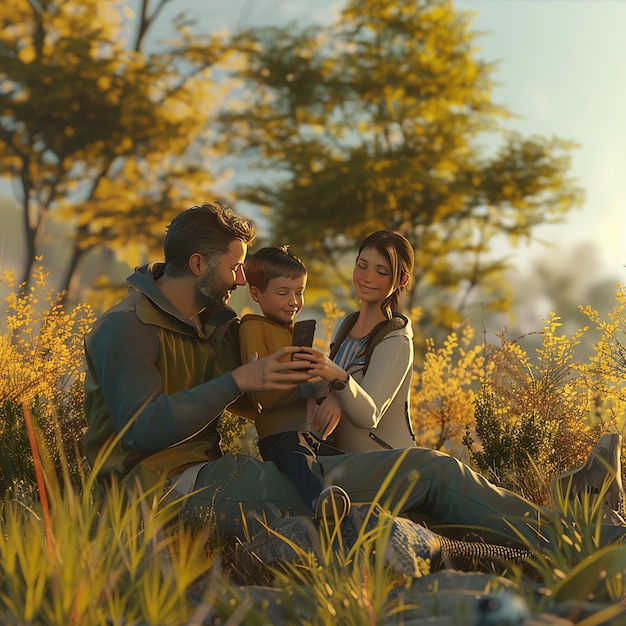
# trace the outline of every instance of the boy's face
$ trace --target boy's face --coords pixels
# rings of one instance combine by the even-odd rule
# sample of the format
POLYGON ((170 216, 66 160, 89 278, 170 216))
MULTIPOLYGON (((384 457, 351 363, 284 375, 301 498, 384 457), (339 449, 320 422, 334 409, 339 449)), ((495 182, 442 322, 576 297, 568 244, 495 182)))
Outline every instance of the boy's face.
POLYGON ((250 286, 250 294, 254 301, 258 303, 264 316, 286 325, 291 322, 303 307, 307 276, 305 275, 297 278, 280 277, 274 278, 269 281, 266 289, 262 294, 256 286, 250 286))

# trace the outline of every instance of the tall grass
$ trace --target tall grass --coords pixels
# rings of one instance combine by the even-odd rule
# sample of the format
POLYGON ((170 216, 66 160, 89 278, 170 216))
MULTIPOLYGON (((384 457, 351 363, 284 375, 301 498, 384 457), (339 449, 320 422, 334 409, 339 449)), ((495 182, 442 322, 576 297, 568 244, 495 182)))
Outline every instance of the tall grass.
MULTIPOLYGON (((46 290, 46 275, 39 266, 33 275, 32 284, 26 293, 22 293, 20 287, 15 285, 12 273, 4 272, 0 280, 0 285, 7 290, 0 336, 0 460, 0 494, 17 483, 27 488, 35 479, 28 434, 23 411, 24 405, 32 412, 32 419, 44 439, 51 442, 60 441, 64 455, 63 463, 70 468, 73 478, 78 482, 81 472, 80 442, 85 428, 85 421, 82 409, 82 383, 84 375, 83 338, 95 319, 92 308, 82 303, 67 313, 61 305, 61 294, 46 290)), ((61 472, 61 458, 57 453, 57 445, 47 447, 57 470, 61 472)))
POLYGON ((45 484, 31 500, 16 499, 8 490, 1 509, 0 560, 0 620, 4 624, 105 625, 140 624, 163 625, 188 623, 196 609, 189 600, 188 589, 197 578, 210 572, 215 563, 212 553, 207 548, 207 537, 196 528, 192 529, 177 521, 178 503, 164 503, 160 491, 142 492, 139 487, 129 492, 113 481, 105 494, 89 477, 77 490, 66 472, 63 481, 58 481, 54 469, 48 462, 43 462, 45 484))
MULTIPOLYGON (((171 498, 165 483, 146 493, 136 484, 130 491, 113 480, 106 493, 90 473, 83 471, 80 446, 85 425, 82 413, 83 337, 95 317, 86 304, 64 312, 56 295, 45 292, 45 275, 39 269, 30 292, 21 295, 6 272, 1 280, 9 287, 0 345, 0 493, 5 493, 0 506, 0 622, 4 624, 78 625, 199 624, 209 614, 231 624, 267 624, 267 609, 238 584, 255 585, 260 579, 257 572, 245 572, 222 558, 230 548, 218 541, 209 524, 190 524, 179 513, 184 503, 171 498)), ((608 322, 585 310, 603 334, 589 363, 573 363, 571 347, 584 336, 584 329, 570 338, 560 337, 556 315, 545 323, 538 357, 532 364, 518 344, 503 339, 501 346, 471 345, 471 331, 453 332, 442 349, 432 345, 422 371, 416 372, 416 401, 434 416, 441 437, 451 416, 470 429, 474 451, 492 455, 487 464, 511 489, 528 494, 534 484, 528 480, 539 460, 547 483, 547 474, 566 468, 557 451, 576 450, 565 459, 570 466, 582 460, 602 429, 622 429, 624 411, 624 291, 621 287, 608 322), (487 399, 491 397, 492 434, 500 433, 500 447, 477 428, 476 415, 487 414, 487 399), (516 472, 504 472, 507 462, 495 463, 506 440, 507 453, 517 454, 516 472), (547 428, 533 431, 536 443, 528 445, 530 431, 540 423, 547 428), (515 431, 527 413, 530 427, 515 431)), ((394 573, 381 560, 390 531, 389 518, 382 515, 375 529, 360 534, 356 543, 337 548, 329 531, 322 530, 322 554, 316 556, 300 550, 298 562, 284 568, 265 568, 264 580, 275 587, 284 615, 304 624, 378 624, 406 611, 400 591, 410 590, 411 580, 394 573)), ((587 599, 616 600, 624 596, 625 545, 600 546, 599 532, 602 516, 599 500, 573 500, 561 493, 552 504, 558 511, 548 529, 549 547, 536 555, 536 567, 549 599, 587 599)), ((233 451, 243 428, 239 422, 225 422, 223 430, 233 451)), ((513 568, 508 575, 518 583, 521 577, 513 568)))

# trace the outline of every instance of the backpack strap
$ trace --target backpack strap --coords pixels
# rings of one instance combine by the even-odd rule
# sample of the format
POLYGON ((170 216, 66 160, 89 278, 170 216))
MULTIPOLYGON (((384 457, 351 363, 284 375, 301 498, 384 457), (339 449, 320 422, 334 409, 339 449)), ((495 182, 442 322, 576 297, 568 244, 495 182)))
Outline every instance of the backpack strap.
POLYGON ((375 347, 384 339, 387 334, 403 328, 406 326, 406 321, 403 317, 395 316, 382 324, 377 331, 376 327, 373 331, 374 334, 369 338, 366 345, 365 362, 363 372, 365 374, 375 347))
MULTIPOLYGON (((406 327, 406 321, 403 317, 395 316, 383 322, 375 327, 370 334, 366 343, 365 358, 365 362, 362 373, 366 372, 372 354, 375 348, 384 338, 389 333, 406 327)), ((343 342, 356 322, 358 316, 358 312, 354 312, 346 317, 339 329, 333 343, 331 344, 329 358, 333 360, 343 342)))

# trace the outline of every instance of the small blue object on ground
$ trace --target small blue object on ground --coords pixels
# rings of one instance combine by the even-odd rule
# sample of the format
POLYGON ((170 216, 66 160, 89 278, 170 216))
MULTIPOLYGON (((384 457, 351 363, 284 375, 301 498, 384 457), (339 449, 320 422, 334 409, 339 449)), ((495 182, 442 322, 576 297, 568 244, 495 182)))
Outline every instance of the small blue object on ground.
POLYGON ((524 600, 520 597, 510 592, 500 592, 486 595, 479 599, 477 606, 477 615, 475 626, 523 626, 530 617, 530 612, 524 600))

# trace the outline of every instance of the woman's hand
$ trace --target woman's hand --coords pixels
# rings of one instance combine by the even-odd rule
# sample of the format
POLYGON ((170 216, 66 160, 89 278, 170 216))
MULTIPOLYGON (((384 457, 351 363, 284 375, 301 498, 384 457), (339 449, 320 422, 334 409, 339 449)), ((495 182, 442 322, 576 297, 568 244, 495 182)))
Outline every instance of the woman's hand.
POLYGON ((300 359, 304 359, 310 362, 309 374, 313 377, 318 377, 330 382, 337 380, 346 382, 349 377, 347 372, 322 353, 312 348, 306 347, 301 347, 300 352, 294 355, 294 361, 300 359))
POLYGON ((341 418, 341 408, 339 403, 332 391, 322 402, 317 408, 312 420, 311 427, 312 431, 317 434, 322 440, 326 440, 329 435, 334 431, 341 418))

